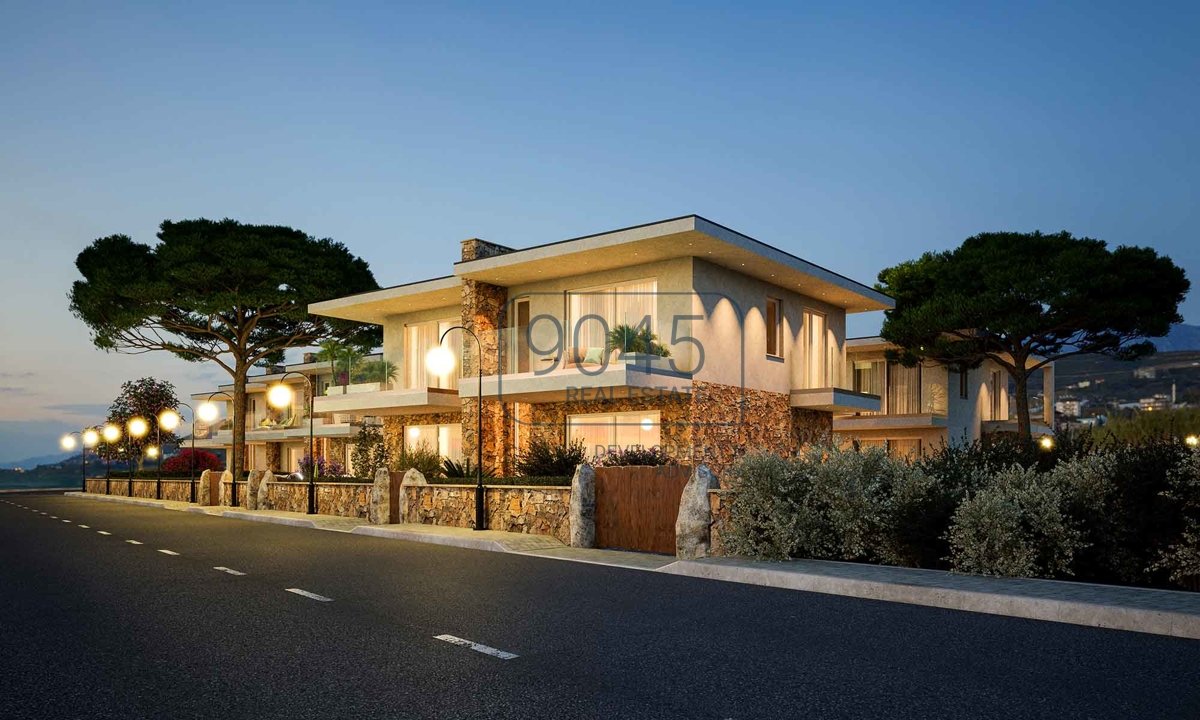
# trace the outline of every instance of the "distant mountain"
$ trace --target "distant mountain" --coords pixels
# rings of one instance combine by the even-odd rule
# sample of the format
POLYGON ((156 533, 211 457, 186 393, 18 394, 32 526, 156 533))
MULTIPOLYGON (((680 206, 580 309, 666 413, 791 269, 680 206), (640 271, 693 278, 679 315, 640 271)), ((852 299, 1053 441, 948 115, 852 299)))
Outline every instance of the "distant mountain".
POLYGON ((0 463, 0 469, 5 469, 22 468, 27 470, 43 465, 50 465, 59 463, 70 458, 75 457, 79 453, 71 452, 31 457, 19 460, 0 463))
POLYGON ((1166 352, 1200 350, 1200 326, 1184 324, 1175 324, 1166 337, 1155 339, 1153 341, 1159 352, 1166 352))

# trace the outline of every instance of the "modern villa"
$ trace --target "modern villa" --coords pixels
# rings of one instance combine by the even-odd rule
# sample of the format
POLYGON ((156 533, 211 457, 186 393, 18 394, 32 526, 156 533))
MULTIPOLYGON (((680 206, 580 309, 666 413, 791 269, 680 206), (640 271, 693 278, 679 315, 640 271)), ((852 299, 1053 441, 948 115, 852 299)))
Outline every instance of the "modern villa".
MULTIPOLYGON (((390 456, 423 445, 450 459, 474 458, 481 400, 485 466, 498 477, 514 474, 514 459, 538 435, 554 443, 582 441, 590 457, 614 448, 659 446, 676 459, 722 469, 743 451, 762 449, 787 454, 812 441, 837 435, 907 454, 1010 428, 1006 375, 987 364, 962 376, 936 366, 905 368, 883 359, 887 345, 877 337, 846 341, 846 315, 892 308, 892 300, 874 289, 699 216, 692 215, 518 250, 475 239, 461 241, 461 258, 449 275, 312 304, 312 314, 382 326, 382 359, 394 369, 389 379, 338 386, 328 364, 307 361, 252 378, 247 416, 247 468, 294 472, 308 445, 303 374, 313 381, 319 453, 349 465, 352 440, 362 422, 381 423, 390 456), (283 380, 297 385, 294 410, 274 411, 264 400, 269 384, 283 380), (455 359, 449 372, 430 365, 430 351, 441 344, 455 359)), ((229 446, 230 432, 219 429, 197 445, 229 446)))
MULTIPOLYGON (((844 441, 855 441, 864 446, 884 446, 890 454, 901 456, 919 455, 947 444, 971 443, 990 433, 1015 432, 1017 425, 1008 390, 1010 376, 999 364, 988 360, 978 367, 961 373, 935 363, 926 363, 910 368, 886 359, 885 352, 895 347, 880 337, 852 338, 846 342, 847 366, 851 374, 851 386, 855 391, 880 397, 882 407, 876 411, 861 411, 835 416, 833 423, 834 433, 844 441)), ((1052 362, 1042 368, 1044 394, 1041 417, 1031 416, 1034 437, 1052 434, 1054 419, 1054 366, 1052 362)), ((1042 359, 1035 357, 1028 360, 1031 366, 1042 359)))
POLYGON ((880 397, 852 390, 846 364, 845 315, 890 308, 891 300, 876 290, 713 222, 694 215, 517 250, 472 238, 461 243, 461 258, 450 275, 310 305, 313 314, 381 325, 384 337, 383 358, 398 367, 398 387, 316 398, 316 412, 333 417, 382 417, 388 443, 394 449, 425 444, 447 457, 474 457, 479 408, 482 404, 485 465, 497 475, 512 474, 515 456, 537 435, 556 442, 583 440, 590 456, 614 447, 659 446, 678 459, 724 467, 742 451, 761 448, 785 453, 832 432, 834 414, 881 410, 880 397), (456 357, 455 371, 439 376, 427 363, 427 356, 447 330, 446 345, 456 357))

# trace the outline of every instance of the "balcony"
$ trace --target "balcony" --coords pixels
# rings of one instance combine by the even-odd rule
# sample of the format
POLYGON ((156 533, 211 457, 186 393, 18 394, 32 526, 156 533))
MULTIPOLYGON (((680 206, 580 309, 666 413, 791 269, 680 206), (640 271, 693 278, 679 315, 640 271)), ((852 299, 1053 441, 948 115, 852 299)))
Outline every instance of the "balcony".
POLYGON ((918 413, 899 415, 867 415, 835 417, 833 421, 833 432, 857 432, 873 430, 895 430, 910 429, 943 428, 947 427, 947 416, 943 414, 927 413, 918 413))
MULTIPOLYGON (((611 357, 595 362, 584 360, 560 362, 561 358, 541 358, 542 369, 483 377, 483 396, 510 402, 548 403, 553 402, 576 402, 583 403, 627 399, 677 398, 691 392, 692 372, 675 370, 668 359, 652 355, 629 353, 622 355, 613 353, 611 357)), ((460 380, 459 394, 463 397, 477 397, 479 385, 468 377, 460 380)))
MULTIPOLYGON (((307 417, 299 417, 288 423, 278 423, 267 425, 247 423, 246 442, 274 442, 307 438, 309 434, 309 425, 307 417)), ((227 419, 209 428, 198 424, 196 430, 196 448, 209 447, 218 448, 230 445, 233 441, 233 432, 227 419)), ((332 422, 324 418, 314 418, 312 431, 315 437, 349 437, 355 433, 349 422, 332 422)))
POLYGON ((878 412, 881 408, 881 400, 879 396, 836 387, 826 387, 810 389, 793 389, 790 394, 790 407, 835 413, 878 412))
POLYGON ((318 396, 314 402, 314 413, 331 413, 382 416, 419 414, 452 411, 461 409, 458 391, 438 388, 390 388, 381 382, 352 384, 344 387, 330 387, 325 396, 318 396))

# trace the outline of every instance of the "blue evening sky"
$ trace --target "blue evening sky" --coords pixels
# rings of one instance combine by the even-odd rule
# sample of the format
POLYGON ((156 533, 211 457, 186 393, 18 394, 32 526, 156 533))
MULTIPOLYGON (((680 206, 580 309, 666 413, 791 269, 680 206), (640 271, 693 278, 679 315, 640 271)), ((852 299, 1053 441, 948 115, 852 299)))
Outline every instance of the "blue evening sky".
MULTIPOLYGON (((984 230, 1058 230, 1158 248, 1200 279, 1197 162, 1200 158, 1200 7, 1195 3, 972 4, 852 3, 519 4, 281 3, 18 3, 0 0, 0 284, 5 302, 0 333, 0 461, 54 451, 57 429, 98 419, 124 379, 150 374, 172 379, 183 395, 215 384, 220 373, 168 357, 106 355, 93 349, 65 299, 76 253, 96 237, 121 231, 148 242, 162 218, 214 217, 287 224, 342 241, 369 261, 384 286, 447 273, 462 238, 476 236, 519 247, 695 212, 866 283, 879 269, 984 230)), ((877 331, 878 315, 853 319, 854 335, 877 331)), ((1183 308, 1188 322, 1200 322, 1200 293, 1183 308)))

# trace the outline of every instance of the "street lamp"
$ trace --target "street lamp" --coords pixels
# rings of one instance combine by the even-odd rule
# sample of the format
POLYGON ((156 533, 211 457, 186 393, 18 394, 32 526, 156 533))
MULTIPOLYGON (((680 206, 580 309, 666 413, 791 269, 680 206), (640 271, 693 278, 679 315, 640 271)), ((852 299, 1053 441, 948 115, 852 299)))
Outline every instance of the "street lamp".
POLYGON ((482 344, 476 334, 464 326, 459 325, 446 329, 439 338, 439 344, 428 352, 426 358, 426 367, 437 376, 445 377, 454 369, 456 361, 453 352, 443 345, 446 337, 452 330, 461 330, 472 337, 477 344, 479 351, 476 361, 478 368, 477 422, 476 444, 477 448, 475 520, 474 529, 478 531, 486 529, 486 518, 483 479, 483 457, 482 388, 483 370, 482 366, 483 352, 482 344))
POLYGON ((86 493, 87 467, 86 453, 88 449, 96 447, 100 439, 99 434, 93 429, 89 428, 81 431, 73 431, 66 434, 60 439, 60 444, 63 449, 69 451, 75 449, 76 445, 81 446, 82 472, 81 491, 86 493), (80 436, 77 442, 75 436, 80 436))
MULTIPOLYGON (((196 411, 186 403, 178 402, 179 406, 185 407, 191 412, 193 417, 191 435, 191 451, 189 459, 189 472, 190 502, 195 503, 197 494, 196 490, 195 469, 195 431, 196 411)), ((168 432, 173 432, 182 425, 182 418, 175 409, 167 408, 160 412, 157 419, 157 425, 168 432)))
POLYGON ((143 418, 135 416, 129 419, 127 423, 127 439, 126 443, 128 466, 128 497, 133 497, 133 475, 134 477, 132 446, 133 440, 140 440, 148 435, 149 429, 149 423, 143 418))
POLYGON ((310 467, 307 474, 308 486, 308 514, 316 514, 315 476, 319 473, 317 460, 314 433, 314 391, 311 379, 302 373, 294 371, 288 371, 281 376, 276 384, 267 391, 267 403, 277 409, 282 409, 290 406, 294 399, 294 391, 284 382, 288 376, 294 375, 300 377, 306 384, 308 403, 307 409, 309 428, 309 453, 310 467))
POLYGON ((111 494, 111 459, 112 445, 118 441, 121 437, 121 431, 119 427, 111 423, 107 423, 102 429, 101 433, 106 445, 106 450, 105 454, 106 460, 106 495, 111 494))
MULTIPOLYGON (((194 412, 194 418, 198 418, 207 424, 215 422, 220 416, 219 408, 212 400, 213 396, 222 395, 232 402, 234 397, 223 391, 215 391, 208 395, 205 401, 198 406, 194 412)), ((227 452, 226 467, 231 471, 231 507, 238 507, 237 481, 241 470, 233 470, 231 460, 232 452, 227 452)), ((193 426, 193 450, 194 448, 194 428, 193 426)), ((194 498, 194 487, 193 489, 193 502, 194 498)))

